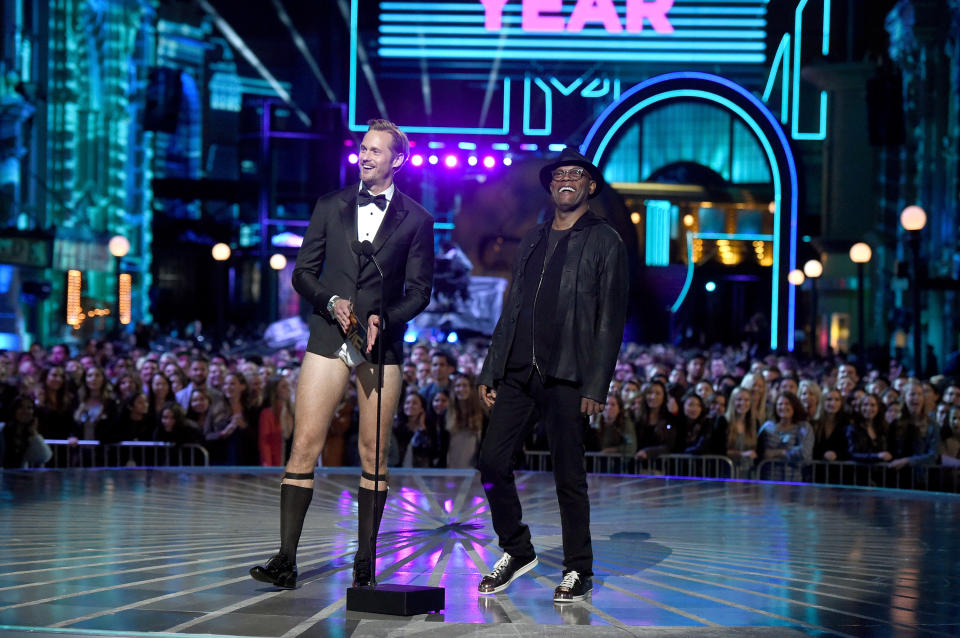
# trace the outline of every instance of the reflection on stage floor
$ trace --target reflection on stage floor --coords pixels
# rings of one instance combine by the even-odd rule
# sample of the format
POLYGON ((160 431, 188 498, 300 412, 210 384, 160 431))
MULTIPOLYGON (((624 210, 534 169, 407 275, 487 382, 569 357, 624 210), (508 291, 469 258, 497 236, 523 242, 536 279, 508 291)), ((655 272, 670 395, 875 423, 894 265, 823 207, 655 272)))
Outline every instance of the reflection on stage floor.
POLYGON ((551 597, 562 571, 561 531, 552 474, 518 473, 521 500, 542 563, 496 597, 477 596, 476 583, 500 556, 478 475, 473 471, 394 470, 378 548, 379 582, 444 586, 447 605, 442 614, 401 618, 351 614, 344 607, 355 545, 357 469, 320 469, 299 552, 300 585, 295 591, 278 591, 248 578, 248 567, 269 557, 278 546, 279 469, 204 469, 6 471, 0 474, 0 634, 24 637, 30 631, 115 635, 358 636, 389 634, 445 636, 626 636, 831 635, 864 636, 960 636, 960 497, 903 491, 634 476, 590 475, 596 577, 590 601, 556 606, 551 597))

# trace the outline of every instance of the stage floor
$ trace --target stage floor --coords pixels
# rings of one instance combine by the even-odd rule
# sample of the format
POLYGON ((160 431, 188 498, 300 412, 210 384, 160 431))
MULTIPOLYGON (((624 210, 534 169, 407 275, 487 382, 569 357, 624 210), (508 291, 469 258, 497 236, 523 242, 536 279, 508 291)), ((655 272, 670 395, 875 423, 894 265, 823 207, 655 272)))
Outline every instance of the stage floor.
POLYGON ((542 564, 496 597, 478 597, 476 583, 500 555, 476 472, 394 470, 379 545, 379 582, 444 586, 447 605, 442 614, 404 618, 349 614, 344 607, 355 545, 357 469, 320 470, 299 553, 300 585, 295 591, 278 591, 248 578, 248 567, 269 557, 278 547, 279 470, 203 469, 3 471, 0 476, 0 631, 6 637, 29 634, 128 635, 159 632, 167 635, 314 636, 423 635, 438 636, 765 636, 824 635, 869 636, 960 636, 960 497, 943 494, 655 477, 590 475, 596 577, 592 601, 561 606, 551 600, 562 569, 560 525, 552 474, 520 472, 517 483, 542 564))

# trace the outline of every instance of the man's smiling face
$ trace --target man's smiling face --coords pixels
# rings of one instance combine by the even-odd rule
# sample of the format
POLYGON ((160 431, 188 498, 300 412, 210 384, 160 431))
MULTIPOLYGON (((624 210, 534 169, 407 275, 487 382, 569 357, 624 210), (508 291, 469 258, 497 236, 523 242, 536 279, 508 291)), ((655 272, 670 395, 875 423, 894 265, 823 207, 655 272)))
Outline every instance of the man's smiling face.
POLYGON ((580 166, 572 165, 563 165, 553 171, 550 186, 550 192, 556 206, 560 210, 565 211, 574 210, 584 203, 596 189, 597 183, 590 178, 590 174, 580 166), (580 176, 576 175, 580 171, 580 176))
POLYGON ((391 146, 392 138, 386 131, 372 130, 365 134, 360 146, 359 162, 361 179, 367 187, 379 191, 389 186, 392 182, 393 172, 403 163, 403 156, 394 154, 391 146))

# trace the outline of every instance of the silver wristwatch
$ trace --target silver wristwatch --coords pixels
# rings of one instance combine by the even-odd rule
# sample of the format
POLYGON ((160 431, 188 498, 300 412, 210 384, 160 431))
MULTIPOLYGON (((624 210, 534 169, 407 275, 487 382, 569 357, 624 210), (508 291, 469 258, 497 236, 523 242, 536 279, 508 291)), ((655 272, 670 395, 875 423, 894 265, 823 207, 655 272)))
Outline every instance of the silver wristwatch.
POLYGON ((336 302, 342 298, 337 295, 333 295, 328 302, 327 307, 328 314, 332 316, 334 315, 334 307, 336 302))

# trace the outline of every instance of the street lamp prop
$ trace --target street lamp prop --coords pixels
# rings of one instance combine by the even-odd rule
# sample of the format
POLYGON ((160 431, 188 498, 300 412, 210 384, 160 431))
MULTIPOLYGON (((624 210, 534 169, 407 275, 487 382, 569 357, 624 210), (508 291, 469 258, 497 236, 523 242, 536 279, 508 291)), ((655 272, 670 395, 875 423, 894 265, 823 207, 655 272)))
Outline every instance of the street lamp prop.
POLYGON ((130 323, 130 314, 131 308, 130 297, 132 292, 130 275, 122 273, 122 259, 130 252, 130 241, 122 235, 115 235, 108 242, 108 251, 115 258, 116 318, 114 324, 114 332, 118 335, 121 329, 121 323, 130 323))
POLYGON ((864 300, 864 265, 870 261, 872 257, 872 250, 869 245, 863 242, 859 242, 850 247, 849 254, 851 261, 857 265, 857 296, 858 318, 858 341, 861 357, 865 355, 865 323, 864 300))
POLYGON ((280 271, 284 269, 287 264, 287 260, 284 255, 279 253, 275 253, 270 257, 269 264, 272 269, 276 271, 280 271))
POLYGON ((811 292, 810 355, 814 356, 816 352, 817 329, 819 324, 818 317, 818 279, 823 275, 823 265, 818 259, 811 259, 806 262, 803 267, 803 272, 806 277, 811 283, 811 292))
POLYGON ((915 366, 915 375, 919 377, 923 374, 922 357, 920 284, 921 286, 920 255, 920 234, 926 224, 927 218, 926 212, 920 207, 915 205, 910 205, 903 209, 900 216, 900 222, 904 230, 908 231, 913 263, 912 301, 913 309, 913 343, 915 366))
POLYGON ((217 243, 212 247, 211 252, 213 259, 220 262, 227 261, 230 257, 232 252, 229 246, 224 243, 217 243))
MULTIPOLYGON (((217 288, 214 298, 216 301, 216 314, 217 334, 218 338, 222 339, 224 334, 225 316, 225 299, 224 290, 229 288, 229 278, 226 272, 226 266, 225 262, 230 258, 232 252, 228 244, 220 242, 214 245, 211 250, 211 254, 213 258, 217 263, 218 276, 216 278, 216 284, 217 288)), ((229 300, 229 291, 226 296, 229 300)))

